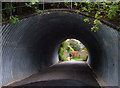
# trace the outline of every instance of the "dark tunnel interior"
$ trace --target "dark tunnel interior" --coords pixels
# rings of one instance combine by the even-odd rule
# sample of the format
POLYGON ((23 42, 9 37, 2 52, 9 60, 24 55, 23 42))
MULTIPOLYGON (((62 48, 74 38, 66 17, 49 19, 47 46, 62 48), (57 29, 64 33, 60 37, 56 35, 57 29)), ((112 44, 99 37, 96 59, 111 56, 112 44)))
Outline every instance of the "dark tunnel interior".
MULTIPOLYGON (((87 61, 89 65, 97 75, 97 79, 99 80, 100 84, 106 86, 104 85, 114 86, 118 85, 118 39, 117 41, 118 36, 118 32, 112 28, 104 24, 100 25, 99 26, 99 30, 96 32, 92 32, 90 29, 92 25, 84 22, 84 16, 67 12, 50 12, 43 14, 41 14, 27 18, 24 19, 19 22, 18 26, 11 26, 10 24, 4 25, 3 24, 2 31, 2 41, 3 39, 2 46, 2 77, 3 75, 2 85, 5 85, 12 82, 28 76, 29 75, 36 73, 40 69, 44 69, 51 65, 52 65, 58 62, 59 58, 58 57, 58 51, 60 44, 64 41, 69 38, 73 38, 79 40, 85 45, 88 50, 89 56, 88 61, 87 61)), ((92 18, 91 21, 92 23, 92 18)))

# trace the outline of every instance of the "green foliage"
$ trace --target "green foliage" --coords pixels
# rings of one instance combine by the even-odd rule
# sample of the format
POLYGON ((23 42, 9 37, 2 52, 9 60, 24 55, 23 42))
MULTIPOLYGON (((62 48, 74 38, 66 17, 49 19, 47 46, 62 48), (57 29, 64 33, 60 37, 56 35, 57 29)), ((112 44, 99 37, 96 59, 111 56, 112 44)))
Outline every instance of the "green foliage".
POLYGON ((64 59, 64 61, 68 61, 68 59, 64 59))
POLYGON ((28 3, 30 4, 26 3, 24 4, 28 7, 32 7, 32 3, 28 3))
POLYGON ((99 28, 97 25, 93 25, 92 29, 91 27, 91 31, 92 31, 96 32, 99 28))
POLYGON ((96 32, 99 28, 98 25, 101 24, 102 24, 97 18, 95 21, 94 19, 94 24, 92 28, 91 27, 91 31, 92 31, 96 32))
MULTIPOLYGON (((60 46, 59 52, 58 52, 58 55, 59 55, 59 62, 62 62, 62 61, 69 61, 66 58, 68 58, 69 57, 69 55, 66 56, 66 54, 72 53, 72 59, 77 60, 77 61, 83 61, 83 60, 86 60, 88 56, 88 53, 87 50, 85 46, 82 47, 82 49, 78 43, 78 41, 76 41, 75 39, 68 39, 62 43, 60 46), (78 52, 79 54, 75 54, 74 49, 73 47, 79 45, 79 48, 77 47, 77 49, 79 49, 78 51, 80 51, 78 52), (80 52, 84 52, 80 54, 80 52), (82 56, 80 56, 81 54, 82 56), (73 45, 75 45, 73 46, 73 45), (72 43, 72 44, 71 44, 72 43), (79 48, 80 48, 80 49, 79 48), (67 51, 67 52, 66 51, 67 51)), ((81 43, 82 44, 82 43, 81 43)))
POLYGON ((102 24, 100 20, 96 19, 94 21, 94 25, 91 29, 91 31, 92 31, 96 32, 99 28, 98 25, 101 24, 102 24))
POLYGON ((100 20, 96 19, 95 21, 94 19, 94 23, 95 25, 102 24, 100 20))
MULTIPOLYGON (((73 9, 77 9, 76 8, 80 11, 77 11, 77 13, 84 12, 87 14, 85 15, 91 15, 96 19, 94 20, 104 19, 112 21, 118 18, 119 16, 120 18, 120 1, 118 2, 108 2, 103 0, 99 0, 102 2, 90 2, 90 0, 86 0, 86 2, 82 3, 84 2, 74 2, 73 9)), ((12 14, 13 17, 9 17, 10 15, 10 13, 14 13, 16 12, 16 8, 14 7, 12 7, 15 6, 17 5, 16 2, 12 2, 12 4, 15 4, 12 6, 11 4, 11 2, 6 2, 3 9, 7 9, 4 12, 2 19, 4 20, 8 20, 9 19, 12 24, 17 24, 14 22, 18 22, 17 18, 19 17, 15 17, 15 14, 12 14)), ((43 4, 43 2, 39 2, 38 0, 33 0, 30 2, 24 3, 26 6, 31 8, 35 11, 39 13, 43 12, 43 10, 38 9, 38 5, 35 5, 38 3, 43 4)), ((61 2, 57 3, 57 6, 58 8, 62 6, 66 8, 66 7, 69 8, 71 7, 71 2, 69 0, 65 0, 64 4, 63 2, 62 4, 61 2)), ((98 25, 102 23, 97 21, 97 23, 95 22, 92 23, 95 24, 91 27, 91 31, 92 31, 96 32, 99 28, 98 25)), ((86 19, 85 17, 84 22, 86 22, 90 24, 89 19, 87 18, 86 19)), ((55 2, 53 5, 53 8, 56 4, 55 2)), ((117 23, 119 23, 120 22, 118 19, 117 23)), ((52 7, 52 4, 51 5, 52 7)))
MULTIPOLYGON (((99 28, 98 25, 101 24, 102 24, 100 20, 96 19, 94 21, 94 25, 91 27, 91 31, 92 31, 96 32, 99 28)), ((84 21, 85 22, 90 24, 89 19, 90 18, 85 18, 84 21)), ((99 16, 97 14, 96 18, 99 16)))
POLYGON ((60 48, 58 54, 61 62, 62 61, 67 61, 66 56, 65 58, 64 54, 66 51, 67 49, 67 52, 71 52, 75 50, 70 46, 66 44, 68 43, 65 41, 60 45, 60 48))
MULTIPOLYGON (((88 1, 84 4, 86 5, 80 9, 83 9, 80 11, 85 11, 89 12, 85 15, 88 15, 88 13, 94 15, 95 20, 94 20, 93 24, 94 24, 92 28, 91 26, 91 31, 92 31, 96 32, 99 28, 98 25, 101 24, 102 24, 99 19, 103 18, 107 18, 111 20, 113 20, 118 12, 119 12, 118 16, 119 14, 120 16, 120 9, 119 8, 120 2, 93 2, 95 3, 89 2, 88 1)), ((84 21, 85 22, 89 23, 89 19, 87 18, 85 18, 84 21)))
POLYGON ((79 61, 83 61, 83 59, 81 58, 71 58, 74 60, 79 61))
POLYGON ((88 11, 88 10, 85 6, 84 8, 83 6, 82 11, 88 11))
MULTIPOLYGON (((32 8, 37 12, 39 13, 44 12, 43 10, 39 10, 38 7, 33 6, 37 3, 38 3, 38 2, 29 2, 30 3, 25 3, 26 6, 32 8)), ((43 4, 42 2, 39 2, 40 3, 43 4)))
POLYGON ((65 2, 65 4, 70 10, 71 6, 70 2, 65 2))
POLYGON ((99 15, 102 13, 99 11, 97 11, 95 15, 95 19, 99 19, 103 17, 99 15))
POLYGON ((61 63, 63 61, 58 61, 58 63, 61 63))
POLYGON ((89 19, 87 18, 85 18, 84 21, 85 22, 89 23, 89 19))
POLYGON ((7 13, 9 13, 13 11, 14 13, 15 11, 15 9, 12 5, 11 7, 11 3, 5 3, 6 14, 7 13))
POLYGON ((18 26, 17 25, 19 21, 18 16, 10 16, 9 20, 10 22, 10 24, 14 25, 18 26))
POLYGON ((75 50, 69 45, 66 47, 67 52, 71 52, 75 50))
MULTIPOLYGON (((16 27, 19 21, 19 19, 17 15, 15 16, 14 16, 11 14, 17 10, 14 9, 16 8, 11 5, 12 3, 13 2, 9 3, 5 3, 5 8, 3 9, 6 9, 5 12, 9 17, 9 21, 11 25, 16 25, 16 27)), ((7 20, 7 19, 3 13, 3 19, 6 20, 7 20)))
POLYGON ((42 10, 36 9, 36 12, 39 13, 45 12, 42 10))
POLYGON ((84 56, 80 58, 82 58, 84 60, 86 60, 88 57, 88 52, 86 47, 84 45, 81 50, 81 52, 84 52, 84 56))
POLYGON ((75 1, 74 4, 77 8, 78 4, 77 1, 76 3, 75 1))
POLYGON ((64 50, 65 46, 65 42, 63 42, 60 46, 59 52, 58 52, 60 60, 61 61, 63 61, 67 58, 64 57, 65 49, 64 50))
POLYGON ((60 46, 59 52, 58 52, 60 60, 61 61, 66 61, 66 58, 68 58, 64 56, 64 53, 70 53, 71 51, 71 53, 76 50, 79 51, 80 51, 81 48, 77 41, 74 40, 74 39, 70 39, 68 40, 63 42, 60 46))
POLYGON ((107 15, 110 20, 114 19, 114 18, 116 15, 116 10, 112 9, 109 10, 107 15))
POLYGON ((26 3, 24 4, 28 7, 33 7, 33 5, 35 5, 37 3, 41 3, 41 4, 43 3, 36 0, 33 1, 28 3, 26 3))
POLYGON ((72 47, 74 51, 80 51, 81 48, 78 42, 73 39, 69 39, 67 42, 70 47, 71 45, 71 49, 72 47))

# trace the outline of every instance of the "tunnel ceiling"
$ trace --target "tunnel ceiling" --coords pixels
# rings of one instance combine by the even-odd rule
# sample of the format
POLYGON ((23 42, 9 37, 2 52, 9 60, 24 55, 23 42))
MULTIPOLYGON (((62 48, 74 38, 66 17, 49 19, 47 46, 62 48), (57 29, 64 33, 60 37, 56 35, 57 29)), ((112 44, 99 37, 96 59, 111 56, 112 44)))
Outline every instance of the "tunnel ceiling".
POLYGON ((80 40, 87 48, 89 53, 89 58, 88 62, 91 67, 97 72, 100 77, 105 79, 109 83, 113 82, 112 84, 116 84, 117 83, 112 81, 108 79, 112 73, 112 77, 116 78, 116 73, 117 72, 113 73, 107 68, 109 67, 108 63, 110 63, 113 65, 110 67, 116 71, 116 63, 113 58, 116 58, 118 54, 117 53, 117 47, 116 47, 112 45, 117 45, 117 40, 114 40, 115 37, 117 39, 118 32, 115 30, 103 24, 98 26, 101 28, 96 32, 93 32, 89 29, 93 26, 92 25, 84 22, 83 19, 86 17, 68 12, 53 12, 49 13, 49 12, 45 14, 40 14, 32 17, 21 20, 18 26, 12 26, 8 24, 7 25, 3 25, 2 31, 3 47, 3 54, 2 58, 3 58, 2 62, 4 63, 3 65, 3 69, 2 73, 4 74, 3 79, 3 84, 9 83, 11 80, 13 81, 20 78, 21 77, 26 77, 26 75, 31 74, 41 69, 51 65, 57 62, 58 60, 58 49, 60 44, 65 40, 69 38, 72 38, 80 40), (110 49, 112 53, 108 54, 108 52, 110 49), (110 73, 111 74, 106 77, 104 77, 108 74, 106 73, 110 73))
POLYGON ((91 25, 90 25, 82 20, 80 20, 84 18, 84 17, 76 15, 77 14, 63 13, 53 13, 49 14, 45 14, 41 16, 35 16, 31 23, 27 23, 31 25, 28 26, 27 24, 27 28, 25 32, 24 33, 23 37, 22 37, 20 42, 19 43, 25 46, 30 47, 36 47, 36 49, 40 49, 38 48, 41 47, 45 46, 44 49, 45 50, 51 48, 50 50, 54 50, 56 46, 57 46, 63 41, 68 38, 74 38, 79 40, 83 42, 86 46, 88 49, 88 45, 90 49, 96 49, 99 45, 98 41, 97 40, 94 36, 95 33, 90 31, 91 25))

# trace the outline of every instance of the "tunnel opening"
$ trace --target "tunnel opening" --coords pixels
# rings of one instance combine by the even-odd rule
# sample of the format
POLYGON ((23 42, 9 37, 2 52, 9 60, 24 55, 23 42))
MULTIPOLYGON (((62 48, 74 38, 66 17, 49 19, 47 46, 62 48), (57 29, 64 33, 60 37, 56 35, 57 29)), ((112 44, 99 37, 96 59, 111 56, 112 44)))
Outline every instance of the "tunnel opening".
POLYGON ((71 38, 72 39, 67 39, 61 43, 58 51, 59 62, 70 61, 87 61, 88 57, 88 51, 86 47, 85 48, 84 44, 81 44, 83 43, 79 41, 79 40, 71 38))

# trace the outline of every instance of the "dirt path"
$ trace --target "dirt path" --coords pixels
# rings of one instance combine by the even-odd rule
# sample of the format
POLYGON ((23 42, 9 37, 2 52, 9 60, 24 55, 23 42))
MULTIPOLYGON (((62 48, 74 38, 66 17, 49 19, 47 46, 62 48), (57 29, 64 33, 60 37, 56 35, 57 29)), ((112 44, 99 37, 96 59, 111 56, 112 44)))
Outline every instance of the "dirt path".
POLYGON ((69 61, 70 61, 77 61, 72 59, 70 60, 70 57, 65 58, 69 61))

